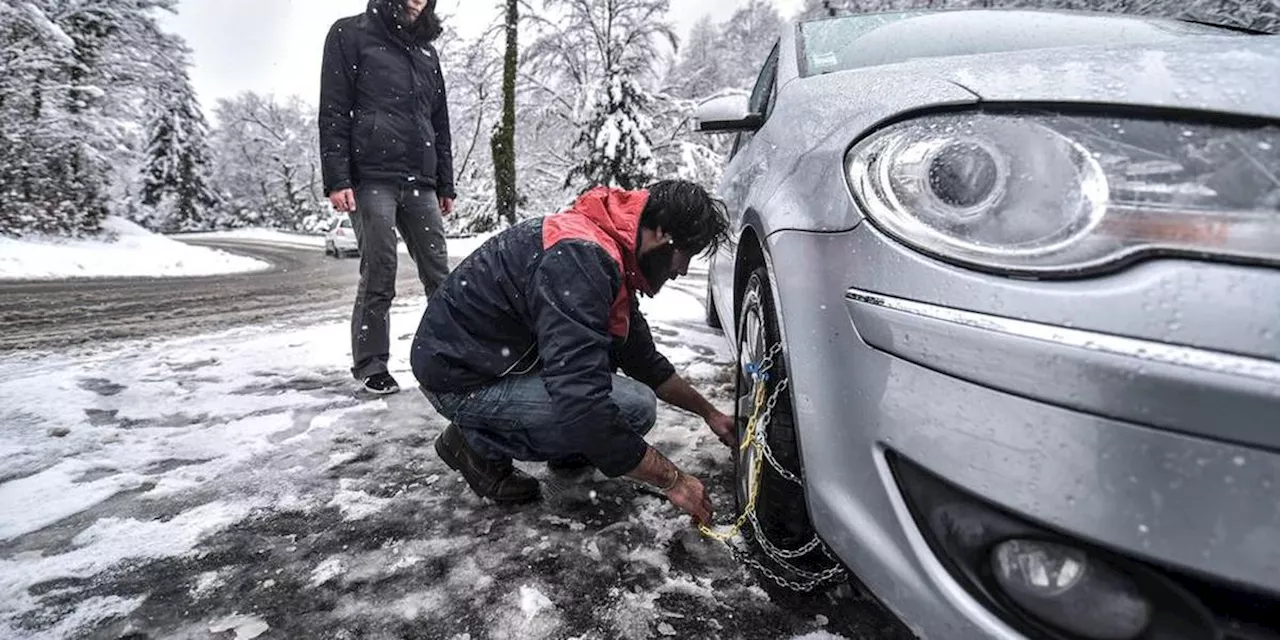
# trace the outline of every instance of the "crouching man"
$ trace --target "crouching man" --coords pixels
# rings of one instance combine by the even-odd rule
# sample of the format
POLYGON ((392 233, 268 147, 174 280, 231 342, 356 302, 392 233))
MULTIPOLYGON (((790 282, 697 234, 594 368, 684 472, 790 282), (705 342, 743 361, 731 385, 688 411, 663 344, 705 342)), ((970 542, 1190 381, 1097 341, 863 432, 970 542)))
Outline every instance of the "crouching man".
POLYGON ((625 475, 660 488, 671 502, 702 523, 710 523, 713 514, 702 481, 684 472, 644 440, 656 417, 656 398, 699 415, 724 444, 732 446, 736 436, 735 423, 687 383, 656 349, 648 324, 638 308, 637 294, 655 295, 667 281, 686 275, 691 258, 724 242, 727 226, 723 206, 695 183, 662 180, 645 190, 628 191, 602 187, 586 192, 565 212, 520 223, 490 239, 451 273, 429 302, 414 340, 411 357, 415 377, 433 406, 451 422, 435 442, 436 453, 480 495, 501 502, 528 502, 540 497, 538 481, 513 466, 512 460, 546 462, 552 474, 576 473, 594 467, 610 478, 625 475))

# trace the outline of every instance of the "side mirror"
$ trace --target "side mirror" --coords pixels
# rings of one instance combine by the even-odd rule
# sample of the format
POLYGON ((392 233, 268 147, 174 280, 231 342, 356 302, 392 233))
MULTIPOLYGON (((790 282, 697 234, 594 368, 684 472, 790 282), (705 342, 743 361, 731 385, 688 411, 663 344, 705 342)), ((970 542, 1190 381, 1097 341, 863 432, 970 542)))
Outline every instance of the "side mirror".
POLYGON ((760 114, 750 112, 748 97, 743 95, 730 95, 710 99, 700 104, 696 112, 695 117, 698 132, 752 132, 761 128, 765 121, 760 114))

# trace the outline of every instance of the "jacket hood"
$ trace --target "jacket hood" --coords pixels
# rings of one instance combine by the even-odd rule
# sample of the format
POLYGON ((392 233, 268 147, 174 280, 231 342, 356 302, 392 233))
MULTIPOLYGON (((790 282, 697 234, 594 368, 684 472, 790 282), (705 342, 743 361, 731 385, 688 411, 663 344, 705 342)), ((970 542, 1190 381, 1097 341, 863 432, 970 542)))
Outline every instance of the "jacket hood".
POLYGON ((585 217, 598 227, 616 243, 622 255, 627 287, 652 296, 651 287, 640 271, 637 254, 641 216, 649 195, 647 190, 630 191, 609 187, 595 187, 579 197, 570 210, 585 217))
POLYGON ((411 25, 406 24, 405 0, 369 0, 367 12, 371 17, 384 25, 390 33, 412 43, 420 45, 427 45, 435 41, 443 32, 442 20, 436 12, 437 0, 430 0, 416 21, 411 25))

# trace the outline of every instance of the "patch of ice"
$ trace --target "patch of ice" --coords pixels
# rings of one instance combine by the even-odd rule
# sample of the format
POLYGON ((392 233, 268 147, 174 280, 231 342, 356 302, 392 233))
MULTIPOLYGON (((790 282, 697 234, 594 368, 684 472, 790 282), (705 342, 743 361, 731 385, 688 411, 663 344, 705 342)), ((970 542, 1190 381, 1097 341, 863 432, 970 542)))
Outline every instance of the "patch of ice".
POLYGON ((791 640, 848 640, 848 638, 825 631, 820 630, 797 636, 793 636, 791 640))
POLYGON ((197 578, 195 583, 190 590, 191 595, 198 597, 203 596, 222 583, 222 579, 218 571, 209 571, 200 574, 197 578))
POLYGON ((491 624, 490 635, 497 640, 542 640, 558 636, 556 632, 561 627, 561 619, 554 603, 536 587, 524 585, 510 595, 509 603, 491 624))
POLYGON ((661 548, 645 546, 633 549, 626 558, 633 563, 643 563, 658 569, 664 574, 669 573, 671 568, 670 561, 665 552, 661 548))
POLYGON ((11 608, 21 610, 30 608, 37 598, 28 591, 32 585, 62 578, 88 578, 108 570, 126 561, 176 557, 191 551, 205 537, 243 519, 254 506, 246 503, 232 504, 213 502, 187 510, 164 522, 157 520, 142 521, 133 519, 102 518, 72 539, 73 548, 65 553, 51 555, 21 556, 0 560, 0 604, 0 612, 11 608))
POLYGON ((545 596, 542 592, 535 588, 526 586, 520 587, 520 607, 526 618, 530 620, 543 610, 550 607, 554 606, 550 599, 545 596))
POLYGON ((270 628, 268 624, 260 618, 256 616, 233 614, 213 624, 208 628, 211 633, 222 633, 234 630, 236 640, 252 640, 267 632, 270 628))
POLYGON ((617 636, 631 640, 647 640, 650 636, 650 630, 657 619, 658 615, 655 603, 660 595, 654 592, 638 593, 628 591, 621 594, 620 601, 609 611, 608 617, 613 626, 617 636))
POLYGON ((99 465, 77 460, 66 460, 39 473, 0 484, 0 541, 6 541, 38 530, 91 507, 121 492, 138 488, 145 480, 140 476, 128 473, 119 473, 88 482, 77 482, 85 473, 100 470, 99 465))
POLYGON ((312 571, 310 583, 314 588, 322 585, 334 578, 343 573, 344 567, 341 559, 337 557, 330 557, 323 561, 312 571))
POLYGON ((271 267, 266 262, 213 249, 186 244, 148 231, 130 221, 117 217, 108 217, 102 226, 106 235, 99 238, 73 239, 31 235, 16 239, 0 236, 0 280, 29 279, 47 280, 70 278, 132 277, 169 277, 202 276, 260 271, 271 267))
POLYGON ((62 638, 75 637, 78 631, 88 626, 95 625, 102 622, 127 616, 140 607, 148 596, 144 595, 132 598, 124 598, 116 596, 90 597, 76 604, 74 610, 68 615, 59 619, 52 628, 37 633, 25 632, 19 637, 35 640, 46 638, 62 638))
POLYGON ((348 488, 352 481, 348 479, 342 479, 340 488, 328 504, 332 507, 336 506, 341 510, 344 520, 349 521, 361 520, 381 511, 390 503, 391 499, 374 496, 365 492, 348 488))

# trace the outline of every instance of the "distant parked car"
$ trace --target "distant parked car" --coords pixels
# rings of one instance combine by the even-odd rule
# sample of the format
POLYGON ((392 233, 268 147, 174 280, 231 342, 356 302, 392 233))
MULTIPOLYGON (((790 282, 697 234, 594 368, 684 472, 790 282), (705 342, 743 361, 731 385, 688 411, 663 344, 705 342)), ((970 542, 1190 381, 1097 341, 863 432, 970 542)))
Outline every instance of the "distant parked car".
POLYGON ((334 223, 325 236, 325 254, 337 257, 342 257, 350 255, 360 255, 356 237, 352 223, 349 217, 343 216, 336 219, 334 223))
POLYGON ((736 383, 742 438, 751 432, 770 448, 746 447, 736 456, 737 498, 758 562, 805 588, 845 567, 925 640, 1280 639, 1280 67, 1280 39, 1173 20, 1035 11, 944 11, 839 17, 789 24, 764 64, 752 96, 709 99, 699 110, 699 128, 736 136, 718 191, 728 206, 734 240, 711 258, 708 320, 721 325, 737 358, 736 383))

